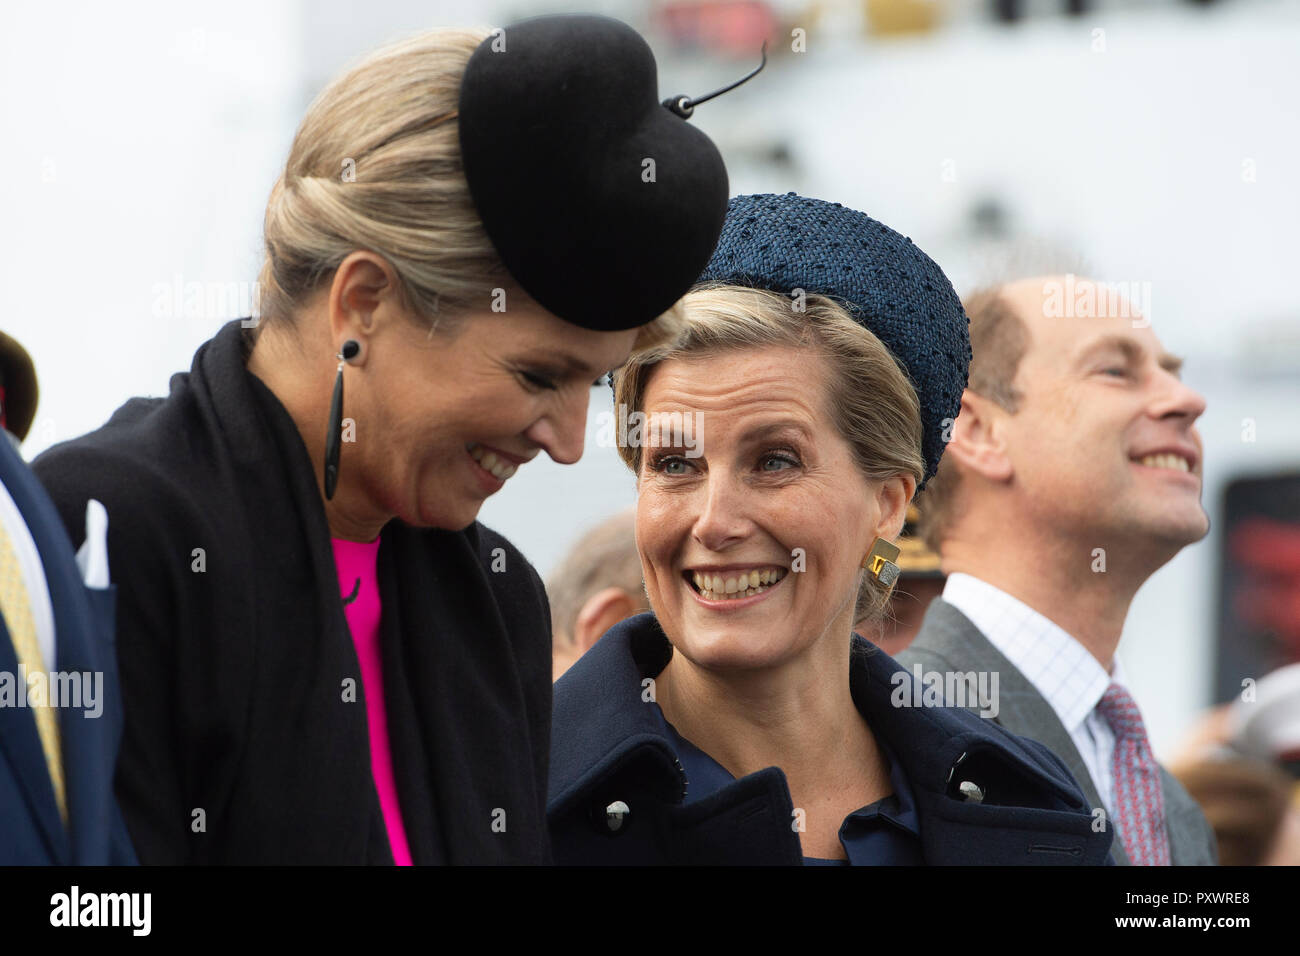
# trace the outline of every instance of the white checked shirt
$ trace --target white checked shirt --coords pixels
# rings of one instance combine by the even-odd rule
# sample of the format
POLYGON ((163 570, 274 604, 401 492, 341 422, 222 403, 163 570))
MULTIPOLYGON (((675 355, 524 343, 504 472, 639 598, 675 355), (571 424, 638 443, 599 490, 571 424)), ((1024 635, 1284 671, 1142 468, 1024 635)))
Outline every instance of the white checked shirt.
POLYGON ((1055 623, 1007 593, 966 573, 954 573, 948 577, 942 598, 960 610, 1025 677, 1052 707, 1073 741, 1107 811, 1114 811, 1112 761, 1115 744, 1114 732, 1096 708, 1110 683, 1125 683, 1118 656, 1114 660, 1110 675, 1085 647, 1055 623))

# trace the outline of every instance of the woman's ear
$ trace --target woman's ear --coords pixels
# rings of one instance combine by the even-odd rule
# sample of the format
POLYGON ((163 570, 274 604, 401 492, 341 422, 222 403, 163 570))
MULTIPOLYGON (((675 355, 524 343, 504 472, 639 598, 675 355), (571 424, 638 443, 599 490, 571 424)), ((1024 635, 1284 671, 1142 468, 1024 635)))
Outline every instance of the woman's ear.
MULTIPOLYGON (((384 258, 372 252, 360 250, 348 255, 335 271, 330 287, 328 302, 330 328, 333 342, 341 342, 349 338, 364 342, 375 330, 378 314, 384 309, 400 308, 396 272, 384 258)), ((358 365, 364 363, 364 358, 359 357, 358 365)), ((363 345, 362 353, 369 351, 363 345)))
POLYGON ((1000 424, 1007 413, 989 399, 967 389, 963 393, 960 412, 953 426, 952 437, 944 452, 945 457, 955 461, 961 471, 977 473, 989 481, 1000 482, 1009 480, 1014 473, 1000 424))
POLYGON ((905 524, 907 507, 914 495, 917 483, 915 478, 910 474, 896 476, 882 480, 876 495, 879 517, 876 528, 876 535, 891 541, 897 538, 905 524))

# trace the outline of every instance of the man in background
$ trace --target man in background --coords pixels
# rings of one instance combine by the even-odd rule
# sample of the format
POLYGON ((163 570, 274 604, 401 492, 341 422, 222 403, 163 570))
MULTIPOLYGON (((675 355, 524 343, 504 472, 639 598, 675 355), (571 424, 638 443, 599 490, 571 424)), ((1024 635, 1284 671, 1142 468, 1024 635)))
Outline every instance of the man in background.
POLYGON ((557 680, 570 667, 611 627, 628 617, 650 610, 644 590, 641 566, 635 543, 634 511, 629 509, 604 521, 587 532, 574 546, 547 582, 546 588, 551 607, 553 634, 553 679, 557 680))
POLYGON ((0 472, 0 865, 59 864, 98 865, 135 863, 135 856, 113 794, 113 777, 123 725, 113 650, 113 606, 107 578, 106 519, 102 505, 92 500, 87 508, 87 543, 75 557, 57 511, 16 450, 34 418, 37 397, 35 372, 29 355, 15 340, 0 331, 0 472))
POLYGON ((1103 823, 1116 827, 1115 862, 1148 865, 1215 863, 1214 837, 1202 813, 1181 785, 1155 762, 1138 707, 1115 654, 1137 588, 1184 547, 1205 537, 1210 523, 1201 503, 1202 443, 1194 426, 1205 400, 1179 379, 1180 360, 1170 355, 1131 304, 1098 284, 1065 276, 1018 281, 974 296, 967 302, 973 354, 968 387, 940 468, 920 500, 924 532, 949 576, 942 597, 931 605, 919 634, 899 663, 941 673, 999 673, 998 721, 1009 730, 1041 741, 1064 759, 1103 823))

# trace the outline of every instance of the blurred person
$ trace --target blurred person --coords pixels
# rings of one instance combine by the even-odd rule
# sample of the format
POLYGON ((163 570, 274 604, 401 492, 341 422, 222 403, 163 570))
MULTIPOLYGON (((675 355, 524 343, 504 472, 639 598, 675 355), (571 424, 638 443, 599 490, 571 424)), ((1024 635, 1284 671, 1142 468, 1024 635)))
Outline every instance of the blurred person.
POLYGON ((636 537, 652 611, 616 625, 556 683, 549 813, 556 862, 574 864, 1095 864, 1105 861, 1112 834, 1094 831, 1084 796, 1062 763, 1042 746, 927 696, 892 659, 851 631, 860 594, 880 613, 897 572, 894 546, 915 487, 933 472, 942 449, 943 419, 956 413, 969 359, 966 318, 947 278, 911 241, 855 210, 793 195, 733 198, 719 245, 699 287, 686 297, 687 328, 672 343, 636 354, 616 375, 616 409, 644 424, 643 439, 620 442, 618 452, 637 478, 636 537))
POLYGON ((601 522, 581 537, 548 580, 546 588, 551 608, 553 643, 553 677, 555 681, 607 631, 622 620, 647 610, 640 560, 635 543, 634 509, 628 509, 601 522))
POLYGON ((108 546, 119 580, 118 648, 127 716, 117 793, 144 863, 544 863, 549 856, 544 815, 551 709, 549 613, 541 579, 509 541, 475 521, 483 501, 540 451, 567 465, 580 459, 592 380, 673 329, 679 300, 707 260, 726 212, 726 171, 712 142, 657 100, 654 55, 636 31, 610 18, 542 16, 498 31, 433 30, 374 52, 328 85, 307 110, 267 205, 259 323, 230 322, 197 351, 191 372, 173 377, 168 398, 128 401, 101 430, 48 451, 36 464, 74 537, 88 496, 102 498, 114 523, 108 546), (657 183, 642 180, 647 152, 657 161, 657 183))
POLYGON ((892 656, 897 655, 911 643, 919 629, 928 605, 942 593, 945 581, 937 554, 927 547, 917 532, 919 512, 914 502, 908 508, 902 535, 897 542, 901 552, 895 562, 899 569, 899 577, 891 592, 888 605, 883 615, 873 614, 868 602, 857 609, 854 631, 861 634, 892 656))
POLYGON ((1201 811, 1179 783, 1156 762, 1115 652, 1132 598, 1144 581, 1187 545, 1204 538, 1210 522, 1201 504, 1202 444, 1194 424, 1205 408, 1204 398, 1179 379, 1180 360, 1169 354, 1131 304, 1095 283, 1066 276, 1021 280, 974 295, 967 303, 973 352, 970 378, 941 468, 919 503, 927 542, 939 552, 948 581, 900 663, 923 671, 999 673, 1001 697, 997 723, 1045 744, 1065 760, 1094 808, 1103 809, 1118 832, 1111 852, 1121 865, 1214 864, 1215 839, 1201 811))
POLYGON ((1199 726, 1194 741, 1200 748, 1184 747, 1185 756, 1172 764, 1172 769, 1206 813, 1218 841, 1220 862, 1226 865, 1300 865, 1300 664, 1292 664, 1267 673, 1228 705, 1215 709, 1199 726))
POLYGON ((1204 812, 1214 833, 1219 861, 1224 866, 1300 866, 1300 785, 1275 766, 1251 757, 1209 757, 1183 764, 1171 764, 1171 770, 1204 812))
POLYGON ((1209 709, 1197 717, 1171 756, 1170 763, 1186 764, 1217 756, 1244 756, 1271 763, 1300 779, 1300 663, 1276 669, 1258 680, 1244 680, 1242 693, 1234 700, 1209 709))
POLYGON ((1222 724, 1228 744, 1239 753, 1274 764, 1295 778, 1300 780, 1300 662, 1275 669, 1256 682, 1250 693, 1245 692, 1230 705, 1222 724))
POLYGON ((85 521, 91 532, 81 554, 75 555, 55 507, 18 453, 17 445, 28 433, 38 402, 37 378, 30 356, 16 340, 0 331, 0 418, 7 440, 0 442, 0 865, 92 865, 133 864, 136 859, 113 793, 113 775, 121 736, 122 718, 113 658, 113 596, 107 577, 102 506, 92 501, 86 506, 85 521))

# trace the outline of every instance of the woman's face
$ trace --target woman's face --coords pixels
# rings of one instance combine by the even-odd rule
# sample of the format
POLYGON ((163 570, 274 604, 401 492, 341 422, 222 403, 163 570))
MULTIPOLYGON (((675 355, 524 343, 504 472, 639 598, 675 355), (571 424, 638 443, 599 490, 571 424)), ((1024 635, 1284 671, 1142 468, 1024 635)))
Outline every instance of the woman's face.
MULTIPOLYGON (((775 346, 673 359, 655 368, 643 395, 647 419, 674 412, 697 424, 697 433, 684 443, 646 445, 638 478, 637 539, 652 607, 675 648, 695 665, 712 670, 778 667, 812 648, 824 635, 845 643, 850 631, 861 563, 877 533, 893 538, 901 524, 907 498, 900 479, 874 483, 863 476, 825 408, 829 371, 825 359, 812 350, 775 346), (698 458, 684 454, 691 443, 698 458)), ((664 430, 646 427, 651 439, 664 430)))
POLYGON ((347 372, 344 415, 356 420, 356 443, 343 445, 341 473, 360 468, 366 499, 411 525, 456 530, 473 523, 485 499, 502 488, 515 471, 542 451, 561 464, 575 463, 582 454, 589 395, 595 378, 622 364, 630 353, 638 331, 595 332, 566 323, 520 295, 511 298, 506 312, 484 311, 463 317, 453 334, 434 334, 393 312, 367 336, 363 361, 347 372))

